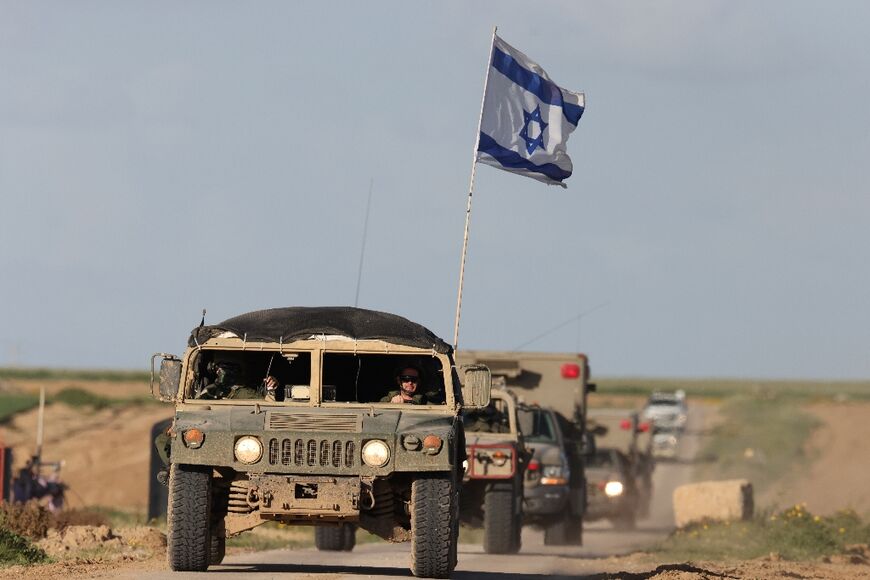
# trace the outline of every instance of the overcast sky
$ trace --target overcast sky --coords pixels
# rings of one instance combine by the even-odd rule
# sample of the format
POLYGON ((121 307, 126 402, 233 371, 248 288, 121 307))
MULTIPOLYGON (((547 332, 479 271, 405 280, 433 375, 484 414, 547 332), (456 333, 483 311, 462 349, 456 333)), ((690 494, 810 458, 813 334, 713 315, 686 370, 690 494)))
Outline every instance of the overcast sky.
POLYGON ((481 165, 477 172, 459 347, 587 352, 598 376, 870 378, 870 34, 870 4, 863 2, 750 1, 566 2, 21 2, 0 3, 0 365, 144 369, 153 351, 180 351, 204 307, 210 324, 249 310, 286 305, 354 305, 368 187, 374 183, 359 306, 403 314, 451 341, 467 190, 492 26, 506 41, 536 60, 562 87, 587 93, 587 111, 567 144, 575 169, 564 190, 481 165))

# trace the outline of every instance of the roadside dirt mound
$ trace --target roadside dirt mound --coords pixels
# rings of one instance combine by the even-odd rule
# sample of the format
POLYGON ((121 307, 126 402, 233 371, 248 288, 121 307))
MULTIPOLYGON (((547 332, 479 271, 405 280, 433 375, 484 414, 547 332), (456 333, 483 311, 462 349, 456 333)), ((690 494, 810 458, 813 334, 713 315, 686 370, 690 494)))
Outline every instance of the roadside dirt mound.
POLYGON ((818 515, 828 515, 844 509, 851 509, 863 516, 870 516, 870 496, 867 492, 867 482, 870 478, 870 464, 863 451, 870 440, 870 403, 862 402, 843 403, 817 403, 806 408, 822 423, 806 444, 807 464, 803 473, 791 481, 783 482, 764 497, 764 503, 773 503, 783 506, 805 503, 808 510, 818 515))
POLYGON ((166 546, 166 536, 156 529, 148 527, 135 527, 113 530, 107 526, 70 526, 61 530, 51 529, 45 538, 37 542, 38 546, 54 558, 77 557, 83 552, 98 552, 108 559, 122 559, 131 555, 146 557, 162 552, 166 546))
MULTIPOLYGON (((163 405, 151 404, 96 410, 78 407, 74 408, 61 404, 51 404, 46 407, 43 454, 45 461, 63 461, 62 478, 71 487, 67 497, 68 507, 103 506, 145 512, 147 503, 148 471, 151 446, 150 433, 153 424, 172 415, 172 408, 163 405)), ((13 448, 14 469, 19 469, 34 451, 37 426, 37 410, 16 415, 2 431, 6 444, 13 448)))

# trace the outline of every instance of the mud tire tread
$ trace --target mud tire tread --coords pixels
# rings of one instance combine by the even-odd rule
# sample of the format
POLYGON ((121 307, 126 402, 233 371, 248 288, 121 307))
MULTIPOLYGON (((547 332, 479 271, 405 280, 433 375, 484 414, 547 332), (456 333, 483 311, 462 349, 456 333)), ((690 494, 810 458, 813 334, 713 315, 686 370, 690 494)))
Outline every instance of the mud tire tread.
POLYGON ((486 491, 484 499, 484 551, 489 554, 503 554, 514 553, 518 550, 517 541, 517 527, 518 519, 514 513, 515 499, 512 487, 496 486, 491 486, 486 491))
POLYGON ((338 526, 319 526, 315 527, 315 545, 318 550, 323 551, 351 551, 355 545, 355 527, 350 524, 345 524, 338 526))
POLYGON ((205 571, 209 566, 211 558, 210 510, 211 504, 211 468, 195 466, 180 465, 173 463, 170 469, 168 510, 167 517, 167 550, 169 566, 174 571, 205 571))
POLYGON ((458 496, 450 476, 419 477, 412 483, 411 498, 411 550, 412 554, 411 571, 416 577, 435 578, 448 578, 456 563, 457 526, 456 525, 458 496))

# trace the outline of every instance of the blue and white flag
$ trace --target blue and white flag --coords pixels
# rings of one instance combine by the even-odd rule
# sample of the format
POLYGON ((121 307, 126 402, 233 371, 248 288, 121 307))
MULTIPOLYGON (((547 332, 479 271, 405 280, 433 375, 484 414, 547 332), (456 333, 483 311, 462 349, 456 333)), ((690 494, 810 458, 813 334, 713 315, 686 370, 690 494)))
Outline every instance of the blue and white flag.
POLYGON ((484 102, 477 159, 483 163, 545 182, 565 187, 563 181, 572 174, 573 164, 566 151, 566 140, 577 125, 585 109, 585 94, 562 89, 555 84, 541 67, 495 35, 484 102))

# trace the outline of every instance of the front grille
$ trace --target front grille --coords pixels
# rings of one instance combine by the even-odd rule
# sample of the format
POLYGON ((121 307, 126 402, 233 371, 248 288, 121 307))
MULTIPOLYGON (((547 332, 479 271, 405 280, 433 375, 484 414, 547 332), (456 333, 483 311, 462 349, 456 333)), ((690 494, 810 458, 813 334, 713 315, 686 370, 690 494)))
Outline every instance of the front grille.
POLYGON ((356 447, 354 441, 349 441, 309 438, 287 438, 283 439, 273 438, 269 440, 269 464, 276 465, 303 467, 323 467, 330 466, 338 468, 352 468, 356 466, 356 447))
POLYGON ((267 419, 267 426, 268 430, 289 431, 315 431, 338 432, 361 432, 361 416, 356 414, 338 413, 300 413, 280 411, 269 411, 267 419))

